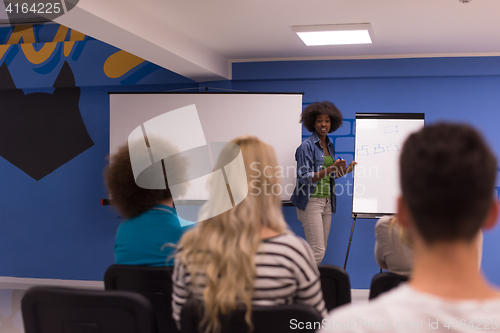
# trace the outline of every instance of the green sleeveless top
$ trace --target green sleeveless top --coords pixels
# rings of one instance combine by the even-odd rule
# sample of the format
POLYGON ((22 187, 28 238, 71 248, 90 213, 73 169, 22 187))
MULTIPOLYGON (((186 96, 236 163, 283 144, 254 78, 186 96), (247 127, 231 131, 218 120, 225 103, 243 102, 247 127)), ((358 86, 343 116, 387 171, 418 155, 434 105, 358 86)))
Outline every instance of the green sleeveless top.
MULTIPOLYGON (((330 198, 331 194, 330 193, 330 178, 328 174, 327 176, 319 180, 317 185, 311 197, 322 198, 330 198)), ((323 165, 322 170, 332 165, 334 162, 333 158, 330 156, 325 156, 323 165)))

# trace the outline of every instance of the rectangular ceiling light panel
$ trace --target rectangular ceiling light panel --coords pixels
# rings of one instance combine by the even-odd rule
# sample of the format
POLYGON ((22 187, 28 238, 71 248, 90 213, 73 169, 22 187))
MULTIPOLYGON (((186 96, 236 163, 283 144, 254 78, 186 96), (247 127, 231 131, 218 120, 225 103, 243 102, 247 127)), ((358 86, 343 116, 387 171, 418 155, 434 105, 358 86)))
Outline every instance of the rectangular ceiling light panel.
POLYGON ((361 24, 347 24, 327 25, 305 26, 294 26, 293 30, 302 40, 307 46, 328 45, 364 44, 370 44, 373 40, 373 35, 370 23, 365 23, 361 24))

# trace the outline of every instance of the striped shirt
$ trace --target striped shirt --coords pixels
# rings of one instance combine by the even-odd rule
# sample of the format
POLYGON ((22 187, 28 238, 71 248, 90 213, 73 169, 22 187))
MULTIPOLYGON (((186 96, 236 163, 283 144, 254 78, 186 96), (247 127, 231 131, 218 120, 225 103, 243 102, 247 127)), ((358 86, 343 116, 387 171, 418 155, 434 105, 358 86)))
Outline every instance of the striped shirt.
MULTIPOLYGON (((255 280, 254 291, 252 298, 252 305, 265 306, 282 305, 298 303, 309 305, 317 309, 324 318, 327 314, 321 287, 319 272, 309 245, 302 239, 292 234, 287 233, 271 238, 262 240, 255 257, 257 276, 255 280)), ((172 277, 173 283, 172 306, 173 317, 178 324, 180 323, 180 314, 183 306, 189 298, 194 296, 202 298, 202 289, 193 290, 190 273, 180 258, 181 248, 177 254, 172 277)))

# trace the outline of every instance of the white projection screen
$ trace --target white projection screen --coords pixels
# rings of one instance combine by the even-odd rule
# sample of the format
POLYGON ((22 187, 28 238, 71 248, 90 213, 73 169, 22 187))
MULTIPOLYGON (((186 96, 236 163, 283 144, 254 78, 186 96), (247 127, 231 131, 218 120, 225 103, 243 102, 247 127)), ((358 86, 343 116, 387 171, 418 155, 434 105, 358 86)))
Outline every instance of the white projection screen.
POLYGON ((424 126, 424 114, 406 113, 357 113, 355 127, 355 159, 358 163, 354 170, 353 213, 353 217, 362 218, 375 218, 396 213, 396 201, 400 192, 399 179, 399 155, 405 140, 410 134, 419 130, 424 126))
MULTIPOLYGON (((302 127, 299 121, 302 110, 302 93, 212 93, 110 93, 110 154, 114 154, 120 146, 127 144, 130 133, 135 129, 151 119, 171 111, 195 104, 204 135, 207 143, 216 142, 228 142, 237 137, 245 135, 254 135, 274 147, 279 163, 283 171, 281 196, 282 200, 289 200, 295 185, 296 173, 295 150, 301 143, 302 127)), ((202 185, 197 188, 190 188, 183 199, 188 203, 206 200, 208 194, 202 185)), ((187 130, 185 136, 194 135, 187 130)), ((217 161, 206 161, 213 164, 217 161)))

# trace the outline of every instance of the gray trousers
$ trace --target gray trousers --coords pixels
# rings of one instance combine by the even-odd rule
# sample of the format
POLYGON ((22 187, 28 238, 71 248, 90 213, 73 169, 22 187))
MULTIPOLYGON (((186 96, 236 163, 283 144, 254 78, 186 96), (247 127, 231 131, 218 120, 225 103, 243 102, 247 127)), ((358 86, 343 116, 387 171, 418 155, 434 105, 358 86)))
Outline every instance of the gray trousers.
POLYGON ((302 223, 304 229, 306 241, 308 242, 312 249, 316 263, 321 263, 325 253, 330 229, 332 212, 331 207, 331 198, 317 198, 311 197, 304 211, 297 208, 297 217, 302 223))

